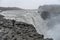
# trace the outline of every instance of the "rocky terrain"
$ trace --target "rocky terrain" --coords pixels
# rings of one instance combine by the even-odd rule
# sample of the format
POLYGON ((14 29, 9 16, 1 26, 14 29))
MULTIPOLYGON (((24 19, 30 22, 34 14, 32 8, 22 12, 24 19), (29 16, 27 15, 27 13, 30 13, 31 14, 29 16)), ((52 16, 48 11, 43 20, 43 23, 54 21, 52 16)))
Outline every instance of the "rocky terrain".
POLYGON ((28 24, 23 22, 19 22, 15 20, 5 19, 3 15, 0 15, 1 19, 0 17, 0 40, 52 40, 54 39, 47 39, 49 38, 45 39, 44 39, 44 35, 42 35, 38 33, 37 32, 33 25, 32 24, 28 24))
POLYGON ((42 5, 44 6, 39 6, 38 11, 38 12, 47 11, 53 13, 51 12, 55 13, 59 13, 60 11, 60 5, 42 5))

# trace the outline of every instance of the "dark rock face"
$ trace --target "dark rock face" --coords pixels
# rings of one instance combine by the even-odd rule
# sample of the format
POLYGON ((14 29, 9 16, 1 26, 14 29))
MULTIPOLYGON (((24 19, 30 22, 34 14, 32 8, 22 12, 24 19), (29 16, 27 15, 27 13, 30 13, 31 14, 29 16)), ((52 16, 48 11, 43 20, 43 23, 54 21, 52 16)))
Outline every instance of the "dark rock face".
POLYGON ((60 12, 60 5, 42 5, 44 6, 39 6, 38 11, 39 13, 43 11, 54 12, 60 12))
POLYGON ((41 16, 44 20, 48 18, 49 18, 49 12, 45 11, 44 10, 41 14, 41 16))
POLYGON ((52 16, 52 15, 56 15, 60 14, 60 5, 43 5, 45 6, 40 6, 38 9, 38 13, 42 15, 40 16, 45 20, 52 16))
POLYGON ((36 30, 33 25, 22 22, 18 22, 14 20, 11 20, 2 18, 1 20, 0 18, 0 40, 45 40, 44 37, 44 35, 38 34, 36 30))

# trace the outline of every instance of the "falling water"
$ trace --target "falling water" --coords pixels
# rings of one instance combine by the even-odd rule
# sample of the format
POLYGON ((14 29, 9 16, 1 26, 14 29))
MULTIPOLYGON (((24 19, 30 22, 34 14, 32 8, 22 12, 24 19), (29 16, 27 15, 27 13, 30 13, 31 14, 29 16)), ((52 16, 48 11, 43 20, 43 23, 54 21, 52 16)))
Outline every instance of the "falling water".
POLYGON ((54 39, 55 40, 60 40, 60 14, 57 13, 57 16, 56 14, 52 14, 51 18, 49 20, 47 26, 48 24, 48 28, 47 35, 49 35, 49 37, 54 39))

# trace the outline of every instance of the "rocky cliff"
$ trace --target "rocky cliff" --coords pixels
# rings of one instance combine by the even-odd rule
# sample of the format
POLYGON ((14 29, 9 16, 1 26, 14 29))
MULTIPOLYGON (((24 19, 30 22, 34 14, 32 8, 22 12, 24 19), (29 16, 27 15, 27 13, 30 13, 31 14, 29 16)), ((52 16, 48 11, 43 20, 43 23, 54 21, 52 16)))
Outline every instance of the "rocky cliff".
POLYGON ((28 24, 23 22, 19 22, 14 20, 5 19, 2 17, 5 17, 1 15, 0 22, 0 40, 53 40, 51 39, 46 38, 48 39, 44 39, 44 35, 38 34, 36 30, 32 24, 28 24))
POLYGON ((40 12, 44 11, 53 12, 57 13, 55 12, 60 12, 60 5, 42 5, 44 6, 39 6, 38 10, 39 9, 38 11, 40 12))

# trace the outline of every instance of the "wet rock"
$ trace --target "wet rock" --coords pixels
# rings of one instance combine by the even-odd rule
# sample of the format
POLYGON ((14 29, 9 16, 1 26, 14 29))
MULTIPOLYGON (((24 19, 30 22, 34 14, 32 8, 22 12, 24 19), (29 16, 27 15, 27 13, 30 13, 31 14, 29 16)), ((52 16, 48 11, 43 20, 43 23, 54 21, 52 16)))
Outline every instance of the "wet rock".
POLYGON ((36 30, 32 24, 28 24, 23 22, 18 22, 14 20, 14 21, 2 18, 2 22, 4 23, 0 23, 3 25, 0 25, 0 28, 3 29, 0 33, 0 35, 1 35, 3 36, 0 36, 1 39, 0 40, 44 40, 44 35, 38 34, 36 30), (3 35, 3 34, 4 34, 5 35, 3 35))
POLYGON ((41 17, 45 20, 50 17, 48 16, 50 15, 48 11, 44 11, 41 13, 41 17))

